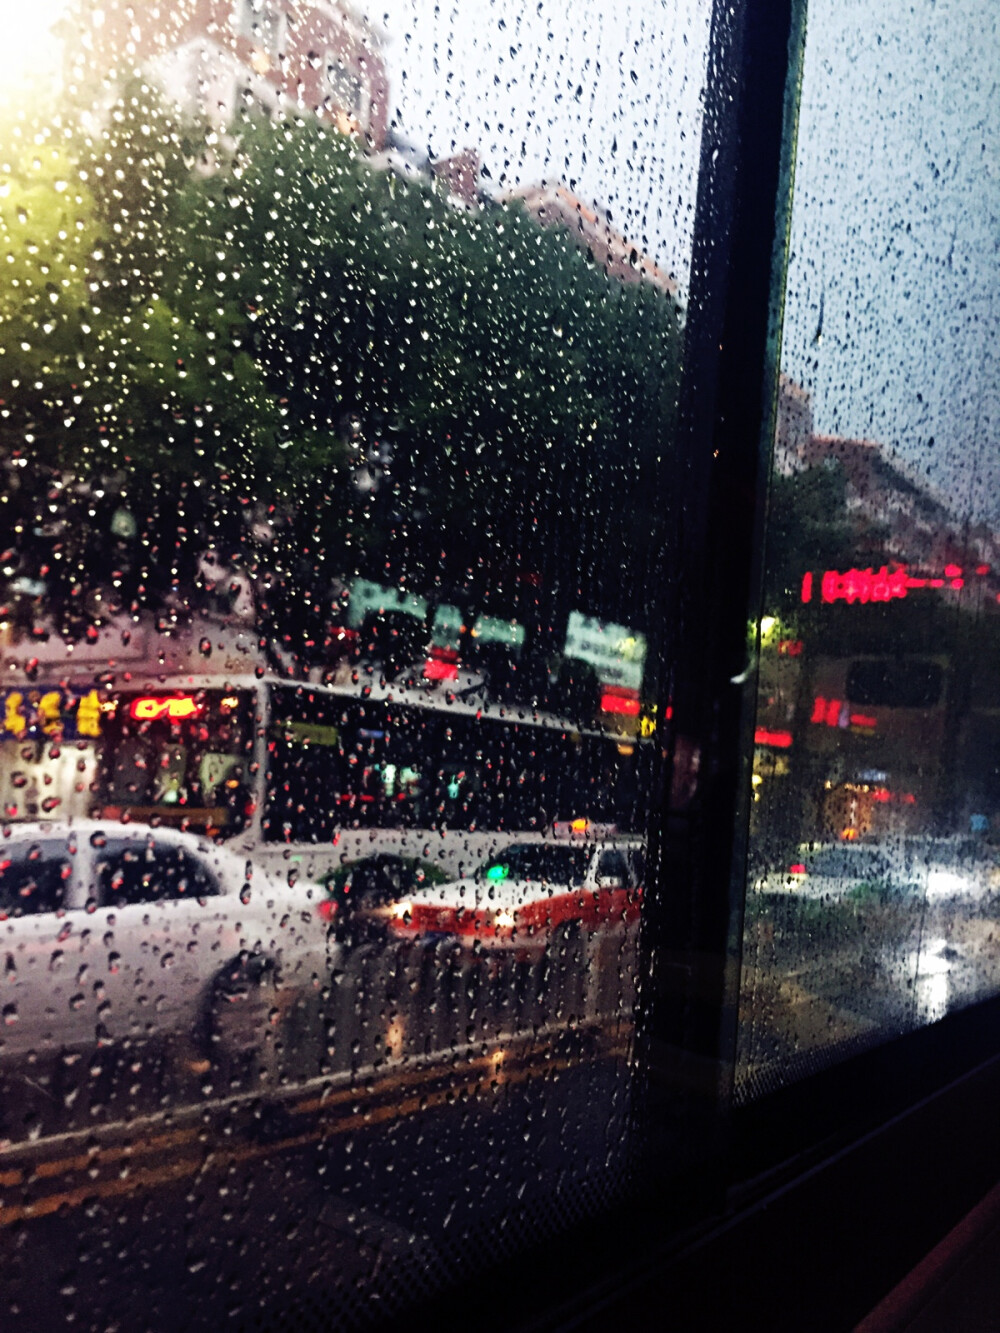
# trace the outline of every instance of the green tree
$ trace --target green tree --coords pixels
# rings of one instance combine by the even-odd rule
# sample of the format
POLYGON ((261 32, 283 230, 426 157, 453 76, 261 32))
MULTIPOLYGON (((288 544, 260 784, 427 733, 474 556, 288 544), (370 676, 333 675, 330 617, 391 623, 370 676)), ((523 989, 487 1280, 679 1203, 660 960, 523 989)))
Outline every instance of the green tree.
MULTIPOLYGON (((138 606, 186 596, 194 584, 197 552, 208 546, 257 569, 268 617, 292 639, 316 642, 338 581, 365 566, 445 586, 465 580, 470 597, 497 591, 497 547, 509 549, 511 567, 539 568, 545 556, 576 602, 583 585, 618 610, 623 590, 614 575, 649 535, 657 499, 649 483, 669 445, 681 337, 677 308, 662 292, 610 282, 562 232, 540 228, 519 206, 460 211, 429 181, 408 181, 368 161, 351 140, 311 119, 277 122, 251 115, 225 135, 179 121, 141 81, 126 88, 93 137, 56 128, 19 130, 5 175, 4 239, 22 255, 12 297, 0 309, 6 345, 0 449, 8 459, 27 443, 52 474, 23 489, 35 507, 50 480, 71 473, 92 483, 81 500, 94 520, 93 487, 120 490, 137 533, 103 545, 119 566, 118 600, 138 606), (396 458, 378 493, 365 496, 350 481, 376 439, 388 438, 396 458)), ((96 567, 76 550, 66 565, 96 567)), ((70 592, 80 603, 82 574, 70 592)))

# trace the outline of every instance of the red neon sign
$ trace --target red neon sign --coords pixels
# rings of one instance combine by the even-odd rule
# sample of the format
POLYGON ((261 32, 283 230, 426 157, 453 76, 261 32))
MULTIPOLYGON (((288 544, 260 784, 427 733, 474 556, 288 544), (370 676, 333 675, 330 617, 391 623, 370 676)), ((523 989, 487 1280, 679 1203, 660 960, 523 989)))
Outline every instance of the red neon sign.
POLYGON ((834 570, 827 571, 822 575, 821 590, 821 600, 827 604, 843 600, 849 603, 887 602, 894 599, 906 597, 910 584, 905 568, 901 567, 891 571, 887 565, 877 570, 867 569, 851 569, 844 573, 834 570))
POLYGON ((877 726, 877 716, 851 711, 845 702, 837 698, 828 699, 822 696, 815 696, 810 721, 810 723, 845 729, 849 726, 874 730, 877 726))
POLYGON ((792 732, 786 731, 773 731, 759 726, 755 731, 754 740, 755 745, 761 745, 779 748, 790 748, 793 742, 792 732))
POLYGON ((852 712, 849 717, 850 725, 855 727, 875 729, 877 725, 877 718, 873 715, 852 712))
POLYGON ((131 701, 129 712, 131 717, 138 720, 147 721, 168 718, 172 720, 182 720, 198 716, 204 712, 204 706, 191 696, 142 696, 131 701))
POLYGON ((603 712, 619 714, 630 716, 638 716, 640 709, 640 699, 626 696, 615 693, 607 692, 602 694, 600 702, 600 710, 603 712))
MULTIPOLYGON (((877 569, 826 570, 820 577, 820 600, 826 604, 844 601, 851 603, 885 602, 906 597, 911 590, 928 588, 935 589, 949 587, 960 591, 965 585, 962 566, 947 564, 941 576, 917 576, 909 574, 906 566, 894 566, 884 565, 877 569)), ((810 571, 803 576, 800 601, 807 603, 812 601, 814 590, 814 574, 810 571)), ((976 566, 976 574, 981 576, 989 572, 989 565, 976 566)))

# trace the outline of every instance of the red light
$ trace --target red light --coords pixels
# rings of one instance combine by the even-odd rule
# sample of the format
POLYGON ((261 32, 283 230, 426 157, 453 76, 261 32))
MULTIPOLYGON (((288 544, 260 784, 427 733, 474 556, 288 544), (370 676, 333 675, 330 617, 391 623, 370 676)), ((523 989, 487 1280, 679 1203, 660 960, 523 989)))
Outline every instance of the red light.
POLYGON ((812 572, 807 572, 803 577, 801 595, 801 599, 803 603, 807 603, 811 601, 813 588, 813 576, 812 572))
POLYGON ((807 869, 804 863, 795 863, 789 867, 789 874, 802 875, 807 874, 807 869))
POLYGON ((822 577, 822 602, 829 603, 844 600, 850 603, 887 602, 893 599, 906 597, 909 584, 905 568, 899 567, 891 570, 886 564, 878 569, 851 569, 843 573, 835 570, 827 570, 822 577))
POLYGON ((784 655, 794 657, 801 656, 803 649, 803 642, 800 640, 787 640, 780 640, 778 647, 779 655, 784 655))
POLYGON ((859 713, 851 713, 849 718, 851 726, 875 729, 877 725, 877 719, 874 715, 870 715, 859 713))
POLYGON ((755 744, 780 748, 790 748, 794 740, 790 731, 772 731, 765 728, 756 728, 754 738, 755 744))
POLYGON ((834 728, 840 726, 843 709, 843 704, 841 700, 836 698, 828 700, 821 696, 817 696, 814 700, 813 710, 810 719, 812 723, 825 725, 834 728))
POLYGON ((942 578, 932 578, 928 580, 928 586, 932 588, 941 588, 945 586, 945 580, 942 578))
POLYGON ((889 803, 892 799, 892 794, 887 788, 881 787, 876 787, 870 792, 872 800, 878 803, 889 803))
POLYGON ((980 564, 975 569, 975 575, 984 576, 990 573, 990 566, 987 564, 980 564))
POLYGON ((640 709, 640 699, 615 693, 607 692, 602 694, 599 709, 603 712, 633 716, 638 716, 640 709))
POLYGON ((165 717, 174 720, 183 720, 201 715, 204 711, 204 706, 191 696, 175 696, 171 697, 153 696, 143 696, 132 700, 129 711, 131 717, 138 720, 157 720, 165 717))
POLYGON ((964 579, 959 577, 951 578, 950 585, 953 589, 959 590, 964 587, 964 579))
POLYGON ((454 662, 433 658, 429 658, 426 663, 423 672, 423 678, 432 681, 452 681, 458 678, 458 665, 454 662))
POLYGON ((959 577, 963 574, 963 568, 954 564, 947 564, 944 569, 944 575, 946 578, 953 579, 959 577))
POLYGON ((337 908, 337 904, 334 899, 328 898, 317 903, 317 913, 323 920, 328 921, 336 914, 337 908))

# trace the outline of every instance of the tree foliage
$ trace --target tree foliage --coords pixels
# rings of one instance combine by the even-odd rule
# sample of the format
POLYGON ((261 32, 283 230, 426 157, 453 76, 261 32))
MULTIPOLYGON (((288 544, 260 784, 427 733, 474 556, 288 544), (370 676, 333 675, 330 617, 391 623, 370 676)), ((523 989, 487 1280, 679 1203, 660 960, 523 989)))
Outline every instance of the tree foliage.
POLYGON ((263 618, 284 623, 286 638, 317 636, 338 581, 365 568, 487 596, 509 570, 511 606, 521 574, 555 551, 553 585, 590 582, 592 611, 619 604, 618 568, 651 532, 658 499, 650 483, 670 445, 680 343, 679 311, 660 291, 611 281, 561 231, 539 227, 519 205, 458 209, 430 179, 408 179, 365 157, 352 140, 312 119, 275 121, 251 114, 223 134, 183 121, 138 81, 126 88, 89 136, 82 117, 53 127, 22 120, 6 130, 0 170, 0 238, 9 268, 0 310, 0 454, 8 464, 31 458, 6 521, 7 566, 49 588, 34 612, 58 614, 68 630, 113 607, 181 606, 196 596, 198 553, 208 548, 256 572, 263 618), (67 508, 74 493, 83 535, 68 549, 67 508), (373 450, 379 457, 369 494, 356 483, 373 450), (59 558, 68 574, 58 598, 50 572, 59 558), (115 534, 103 526, 122 508, 115 534))

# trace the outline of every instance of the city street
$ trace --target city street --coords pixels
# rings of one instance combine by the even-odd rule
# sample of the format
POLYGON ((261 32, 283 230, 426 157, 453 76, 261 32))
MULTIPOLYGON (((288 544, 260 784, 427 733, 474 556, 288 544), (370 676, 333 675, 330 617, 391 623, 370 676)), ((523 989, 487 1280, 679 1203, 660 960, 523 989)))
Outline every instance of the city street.
POLYGON ((628 1167, 629 1031, 625 1024, 592 1024, 529 1036, 306 1085, 268 1097, 248 1096, 8 1150, 0 1162, 0 1244, 5 1270, 5 1329, 56 1327, 73 1311, 80 1329, 264 1327, 360 1326, 434 1290, 446 1277, 467 1276, 517 1250, 525 1223, 537 1234, 614 1196, 628 1167), (84 1282, 89 1295, 84 1307, 74 1297, 84 1282))

